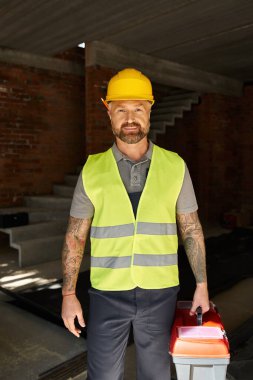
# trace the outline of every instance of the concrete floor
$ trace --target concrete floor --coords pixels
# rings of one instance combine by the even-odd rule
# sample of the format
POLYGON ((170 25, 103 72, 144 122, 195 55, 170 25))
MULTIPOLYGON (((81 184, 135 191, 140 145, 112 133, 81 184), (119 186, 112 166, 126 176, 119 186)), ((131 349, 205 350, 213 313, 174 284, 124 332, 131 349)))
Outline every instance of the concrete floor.
POLYGON ((37 379, 39 375, 69 359, 70 358, 82 353, 86 347, 84 339, 77 339, 62 328, 52 323, 42 319, 9 303, 9 298, 2 294, 0 295, 0 313, 1 317, 0 330, 0 360, 1 366, 0 379, 5 380, 19 379, 24 380, 29 379, 33 380, 37 379))
MULTIPOLYGON (((40 374, 81 353, 86 351, 85 340, 75 338, 66 330, 8 303, 9 297, 0 292, 0 314, 1 318, 0 331, 0 361, 1 365, 0 380, 36 380, 40 374)), ((3 237, 0 242, 0 285, 10 289, 19 289, 49 282, 61 277, 61 265, 59 261, 43 264, 38 266, 21 269, 17 266, 17 254, 15 250, 8 247, 8 241, 3 237)), ((227 333, 232 332, 244 322, 253 316, 253 278, 242 281, 228 290, 211 299, 217 306, 222 316, 227 333)), ((125 380, 135 380, 135 355, 134 344, 127 348, 126 359, 125 380)), ((240 373, 240 377, 235 380, 252 380, 253 372, 246 366, 240 373)), ((81 373, 74 380, 86 380, 86 373, 81 373)), ((229 380, 235 379, 228 375, 229 380)), ((172 377, 175 378, 175 372, 172 377)))

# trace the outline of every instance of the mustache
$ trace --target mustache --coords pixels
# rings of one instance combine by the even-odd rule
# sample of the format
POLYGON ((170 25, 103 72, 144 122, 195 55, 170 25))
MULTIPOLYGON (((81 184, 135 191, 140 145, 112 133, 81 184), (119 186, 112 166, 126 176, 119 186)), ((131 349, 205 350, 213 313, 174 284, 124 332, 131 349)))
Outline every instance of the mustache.
POLYGON ((128 127, 141 127, 141 125, 139 123, 135 122, 130 123, 126 122, 122 124, 121 127, 121 128, 128 127))

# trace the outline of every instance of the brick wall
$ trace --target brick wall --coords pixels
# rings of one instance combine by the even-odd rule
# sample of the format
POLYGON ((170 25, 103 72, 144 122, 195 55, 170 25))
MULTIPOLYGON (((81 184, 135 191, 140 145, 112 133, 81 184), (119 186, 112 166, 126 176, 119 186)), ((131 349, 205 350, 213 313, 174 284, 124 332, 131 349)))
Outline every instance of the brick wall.
POLYGON ((98 66, 93 66, 89 67, 86 67, 85 76, 85 107, 86 143, 86 150, 87 154, 102 152, 109 148, 113 142, 113 135, 110 126, 110 121, 107 115, 106 109, 101 101, 101 97, 105 98, 106 94, 107 84, 109 80, 116 72, 115 70, 98 66))
POLYGON ((158 145, 177 152, 186 160, 191 173, 198 199, 200 215, 208 220, 218 219, 223 212, 233 209, 241 209, 252 210, 253 200, 253 180, 252 176, 253 170, 252 158, 253 146, 253 86, 246 86, 244 92, 244 96, 239 98, 210 94, 202 96, 201 104, 194 106, 192 111, 185 113, 182 120, 177 120, 174 127, 168 127, 165 136, 158 136, 158 145))
MULTIPOLYGON (((45 194, 51 192, 53 183, 62 182, 65 173, 73 171, 84 156, 84 77, 67 73, 62 73, 52 70, 45 70, 22 65, 16 65, 5 63, 0 63, 0 167, 1 173, 0 196, 0 207, 22 204, 23 195, 34 194, 45 194)), ((79 62, 83 62, 81 56, 79 62)), ((74 59, 78 60, 76 54, 74 59)))
POLYGON ((63 60, 70 61, 83 64, 84 62, 85 48, 75 47, 58 53, 54 55, 55 58, 59 58, 63 60))

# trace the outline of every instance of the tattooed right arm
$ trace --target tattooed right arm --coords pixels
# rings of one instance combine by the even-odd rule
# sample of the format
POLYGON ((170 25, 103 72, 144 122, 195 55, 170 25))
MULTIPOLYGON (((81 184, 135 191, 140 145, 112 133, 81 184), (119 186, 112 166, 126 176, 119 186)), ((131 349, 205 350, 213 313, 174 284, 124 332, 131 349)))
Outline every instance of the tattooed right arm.
POLYGON ((63 295, 75 292, 75 289, 80 267, 83 256, 86 241, 91 223, 91 219, 81 219, 75 218, 70 216, 67 231, 65 237, 62 255, 63 282, 62 291, 63 295))

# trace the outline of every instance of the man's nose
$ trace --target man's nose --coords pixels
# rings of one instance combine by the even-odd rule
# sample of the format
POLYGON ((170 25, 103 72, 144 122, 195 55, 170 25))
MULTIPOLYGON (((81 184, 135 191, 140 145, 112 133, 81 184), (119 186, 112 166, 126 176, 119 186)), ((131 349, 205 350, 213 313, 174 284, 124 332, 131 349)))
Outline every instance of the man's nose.
POLYGON ((130 123, 134 122, 135 120, 135 116, 133 111, 128 111, 126 117, 127 115, 127 122, 130 123))

